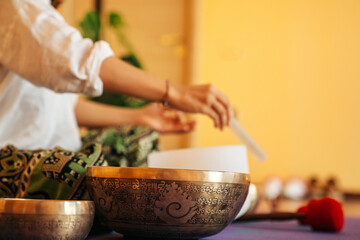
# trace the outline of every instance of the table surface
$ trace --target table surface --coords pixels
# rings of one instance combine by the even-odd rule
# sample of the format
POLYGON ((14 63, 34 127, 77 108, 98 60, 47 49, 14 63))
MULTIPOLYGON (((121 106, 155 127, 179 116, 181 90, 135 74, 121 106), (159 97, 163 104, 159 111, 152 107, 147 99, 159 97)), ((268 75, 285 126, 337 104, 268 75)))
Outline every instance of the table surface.
MULTIPOLYGON (((242 239, 251 240, 304 240, 360 240, 360 218, 356 217, 347 217, 345 220, 345 224, 342 232, 338 233, 316 232, 312 231, 309 227, 300 225, 295 221, 281 221, 283 222, 275 221, 251 222, 235 222, 230 225, 221 232, 210 237, 202 238, 202 240, 238 240, 242 239)), ((107 240, 124 239, 120 234, 114 233, 87 237, 88 240, 107 240)))

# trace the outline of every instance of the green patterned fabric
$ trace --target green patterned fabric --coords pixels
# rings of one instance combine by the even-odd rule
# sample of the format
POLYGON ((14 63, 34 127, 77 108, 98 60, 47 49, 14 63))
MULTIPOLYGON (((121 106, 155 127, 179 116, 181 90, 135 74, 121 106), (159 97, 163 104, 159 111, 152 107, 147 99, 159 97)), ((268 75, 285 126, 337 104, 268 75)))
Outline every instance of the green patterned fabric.
POLYGON ((43 199, 58 199, 62 200, 71 199, 89 199, 84 183, 84 179, 87 167, 92 166, 107 165, 127 167, 146 167, 148 154, 158 149, 158 133, 145 127, 139 127, 118 127, 98 129, 91 129, 83 140, 83 144, 84 148, 79 152, 68 151, 59 147, 49 150, 20 150, 11 145, 5 147, 0 149, 0 197, 43 199))
POLYGON ((147 156, 154 151, 158 151, 158 144, 159 134, 155 131, 143 126, 138 126, 134 127, 128 126, 123 126, 121 127, 97 128, 93 128, 89 130, 86 136, 82 139, 84 144, 87 144, 92 142, 101 143, 103 146, 104 157, 110 166, 133 167, 147 167, 147 156))
POLYGON ((63 200, 70 199, 82 199, 87 198, 83 180, 88 166, 101 165, 105 162, 102 153, 102 146, 99 144, 88 144, 79 152, 72 152, 58 147, 52 150, 44 150, 42 149, 33 151, 27 150, 20 150, 11 145, 6 146, 0 150, 0 197, 32 198, 41 199, 59 199, 63 200))

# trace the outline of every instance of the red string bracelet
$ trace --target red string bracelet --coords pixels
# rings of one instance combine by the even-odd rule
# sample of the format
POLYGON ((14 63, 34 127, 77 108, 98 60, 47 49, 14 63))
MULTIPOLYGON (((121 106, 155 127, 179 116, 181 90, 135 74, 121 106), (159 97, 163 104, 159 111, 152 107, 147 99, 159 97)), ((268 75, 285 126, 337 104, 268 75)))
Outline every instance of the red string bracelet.
POLYGON ((165 92, 162 102, 163 106, 167 106, 169 105, 168 102, 169 86, 169 82, 168 78, 165 82, 165 92))

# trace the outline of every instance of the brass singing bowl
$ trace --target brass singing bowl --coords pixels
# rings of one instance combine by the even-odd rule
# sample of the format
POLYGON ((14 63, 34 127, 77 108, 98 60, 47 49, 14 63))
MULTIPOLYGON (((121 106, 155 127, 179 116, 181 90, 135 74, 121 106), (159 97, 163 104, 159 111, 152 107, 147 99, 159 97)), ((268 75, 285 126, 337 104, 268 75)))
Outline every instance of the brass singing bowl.
POLYGON ((7 239, 46 240, 50 239, 63 240, 81 240, 85 239, 91 229, 94 218, 95 209, 93 201, 49 200, 21 199, 9 198, 0 198, 0 239, 7 239))
POLYGON ((209 236, 218 233, 233 221, 245 201, 251 179, 248 174, 229 172, 224 172, 193 170, 145 168, 99 167, 88 167, 86 181, 91 198, 95 201, 95 208, 101 220, 111 229, 128 237, 163 239, 191 239, 209 236))

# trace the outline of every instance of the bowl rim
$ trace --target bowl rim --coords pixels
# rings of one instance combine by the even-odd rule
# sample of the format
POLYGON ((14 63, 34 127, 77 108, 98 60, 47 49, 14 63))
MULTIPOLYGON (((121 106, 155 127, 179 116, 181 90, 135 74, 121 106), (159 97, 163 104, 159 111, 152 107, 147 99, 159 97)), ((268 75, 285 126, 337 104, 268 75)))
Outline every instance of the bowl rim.
POLYGON ((34 214, 51 215, 55 214, 60 215, 93 215, 95 207, 93 200, 67 200, 45 199, 37 199, 15 198, 0 198, 0 214, 34 214))
POLYGON ((87 168, 86 177, 110 178, 125 179, 151 179, 162 180, 191 181, 205 182, 224 183, 233 183, 250 184, 250 174, 235 172, 221 171, 203 170, 183 169, 161 168, 130 167, 99 166, 92 166, 87 168))

